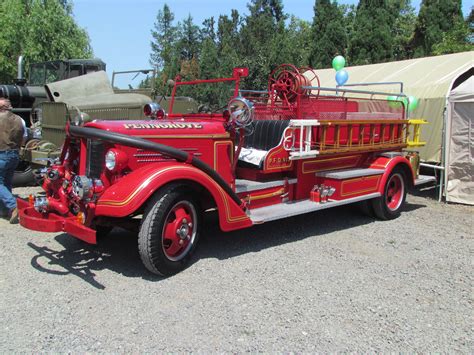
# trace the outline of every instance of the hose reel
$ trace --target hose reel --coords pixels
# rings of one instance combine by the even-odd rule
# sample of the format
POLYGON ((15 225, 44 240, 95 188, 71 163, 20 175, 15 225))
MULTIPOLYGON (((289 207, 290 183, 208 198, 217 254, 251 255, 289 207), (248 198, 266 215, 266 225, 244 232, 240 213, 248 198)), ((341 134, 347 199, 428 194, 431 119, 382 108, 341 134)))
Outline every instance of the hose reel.
MULTIPOLYGON (((292 103, 300 96, 308 95, 311 91, 302 87, 314 85, 313 81, 317 81, 317 86, 320 86, 319 79, 314 70, 308 67, 297 68, 297 67, 291 64, 282 64, 273 70, 269 77, 268 91, 270 96, 288 103, 292 103)), ((317 94, 319 95, 319 90, 317 94)))

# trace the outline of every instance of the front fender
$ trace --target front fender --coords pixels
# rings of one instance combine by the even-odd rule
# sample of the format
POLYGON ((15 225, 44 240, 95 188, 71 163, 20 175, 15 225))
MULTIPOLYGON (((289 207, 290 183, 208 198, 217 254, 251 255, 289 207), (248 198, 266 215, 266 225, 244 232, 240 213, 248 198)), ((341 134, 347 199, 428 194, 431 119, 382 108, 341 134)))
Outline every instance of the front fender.
POLYGON ((251 226, 252 222, 245 213, 211 177, 202 171, 190 165, 183 163, 164 164, 160 163, 156 164, 149 164, 125 176, 119 181, 105 190, 97 202, 95 216, 120 217, 125 217, 131 215, 141 208, 156 191, 165 185, 172 182, 185 180, 192 181, 200 185, 208 191, 213 197, 216 203, 219 215, 219 220, 220 226, 223 231, 229 231, 251 226))

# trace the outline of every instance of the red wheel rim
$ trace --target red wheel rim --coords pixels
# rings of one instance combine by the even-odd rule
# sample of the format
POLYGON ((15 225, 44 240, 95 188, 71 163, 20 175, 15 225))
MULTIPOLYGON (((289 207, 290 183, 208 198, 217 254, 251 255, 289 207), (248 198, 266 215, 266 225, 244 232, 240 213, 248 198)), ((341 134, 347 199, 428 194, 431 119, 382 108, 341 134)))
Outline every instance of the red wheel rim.
POLYGON ((397 173, 392 175, 389 180, 387 184, 386 193, 386 204, 388 208, 392 211, 396 211, 400 206, 403 200, 404 192, 404 181, 401 175, 397 173))
POLYGON ((194 243, 197 229, 197 215, 194 207, 189 201, 180 201, 173 206, 169 212, 165 220, 162 233, 162 246, 165 256, 172 261, 179 261, 187 255, 194 243))

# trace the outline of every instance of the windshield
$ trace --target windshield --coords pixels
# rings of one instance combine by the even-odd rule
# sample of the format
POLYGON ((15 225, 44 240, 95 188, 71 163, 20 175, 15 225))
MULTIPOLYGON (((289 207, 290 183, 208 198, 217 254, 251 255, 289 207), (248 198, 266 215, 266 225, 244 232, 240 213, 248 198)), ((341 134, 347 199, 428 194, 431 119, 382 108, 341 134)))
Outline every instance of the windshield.
POLYGON ((172 114, 220 114, 225 110, 230 99, 234 97, 235 86, 236 84, 234 79, 225 80, 227 81, 212 82, 206 81, 199 83, 190 84, 177 82, 176 86, 175 99, 175 104, 173 105, 172 114), (185 97, 192 98, 196 104, 193 105, 180 105, 176 104, 178 97, 185 97))
POLYGON ((131 71, 117 72, 113 72, 112 84, 115 90, 125 90, 148 89, 152 88, 153 84, 154 72, 152 69, 148 69, 144 70, 131 71))
POLYGON ((60 69, 60 62, 52 62, 50 63, 42 63, 34 64, 30 66, 30 75, 29 73, 30 81, 29 79, 30 85, 35 85, 40 86, 56 81, 61 80, 60 69))

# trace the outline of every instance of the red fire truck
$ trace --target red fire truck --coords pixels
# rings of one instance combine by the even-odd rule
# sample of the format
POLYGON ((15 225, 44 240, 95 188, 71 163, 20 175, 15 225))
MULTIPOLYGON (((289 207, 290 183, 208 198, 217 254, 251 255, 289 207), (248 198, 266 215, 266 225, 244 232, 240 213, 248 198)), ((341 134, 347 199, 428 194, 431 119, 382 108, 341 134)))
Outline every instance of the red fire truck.
POLYGON ((404 148, 424 144, 419 141, 420 120, 409 120, 402 101, 403 93, 399 94, 400 101, 386 101, 388 93, 350 89, 321 87, 315 71, 286 64, 278 67, 270 74, 267 91, 240 90, 240 81, 249 74, 247 68, 235 68, 232 77, 206 80, 181 81, 179 77, 175 80, 168 114, 154 102, 146 106, 143 121, 97 121, 80 114, 71 118, 66 130, 67 136, 60 158, 44 172, 44 195, 18 201, 21 226, 34 230, 49 232, 63 231, 88 243, 95 244, 97 235, 107 233, 113 226, 138 227, 138 243, 140 256, 147 269, 154 273, 169 276, 185 268, 202 232, 203 212, 217 210, 220 228, 224 231, 232 231, 275 220, 332 207, 359 202, 379 219, 392 219, 400 214, 408 188, 425 181, 417 177, 416 154, 402 152, 404 148), (197 104, 181 113, 173 109, 175 97, 192 96, 192 89, 198 89, 193 97, 197 104))

